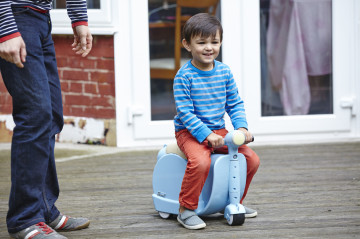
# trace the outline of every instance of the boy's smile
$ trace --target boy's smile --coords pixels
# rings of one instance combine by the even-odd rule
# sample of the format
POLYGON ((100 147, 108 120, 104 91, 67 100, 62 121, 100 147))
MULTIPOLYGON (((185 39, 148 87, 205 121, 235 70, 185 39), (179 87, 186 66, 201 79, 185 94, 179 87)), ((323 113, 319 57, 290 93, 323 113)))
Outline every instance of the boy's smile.
POLYGON ((190 43, 183 39, 183 44, 186 49, 191 53, 193 58, 191 62, 197 68, 204 71, 208 71, 213 69, 213 65, 214 61, 217 57, 219 55, 221 43, 219 30, 215 36, 210 36, 206 38, 202 37, 199 35, 192 37, 190 43))

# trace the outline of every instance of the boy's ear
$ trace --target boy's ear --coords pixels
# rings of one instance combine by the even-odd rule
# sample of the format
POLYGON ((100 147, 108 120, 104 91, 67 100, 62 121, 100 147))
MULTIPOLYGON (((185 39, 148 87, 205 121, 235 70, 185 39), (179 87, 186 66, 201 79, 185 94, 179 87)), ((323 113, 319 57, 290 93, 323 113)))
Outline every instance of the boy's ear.
POLYGON ((185 48, 188 52, 191 52, 191 50, 188 43, 185 39, 186 38, 182 39, 182 43, 185 48))

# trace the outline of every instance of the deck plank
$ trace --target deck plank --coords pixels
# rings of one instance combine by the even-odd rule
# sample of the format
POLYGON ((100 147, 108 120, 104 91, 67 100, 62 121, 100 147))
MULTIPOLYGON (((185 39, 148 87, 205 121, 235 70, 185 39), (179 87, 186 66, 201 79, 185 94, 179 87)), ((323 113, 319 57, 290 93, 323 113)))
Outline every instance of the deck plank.
MULTIPOLYGON (((257 209, 259 214, 257 218, 246 220, 244 226, 229 227, 221 214, 204 217, 207 226, 204 230, 192 231, 185 229, 178 224, 175 218, 164 220, 159 217, 152 204, 152 171, 156 161, 156 151, 132 152, 125 152, 99 157, 93 157, 57 163, 61 193, 57 205, 62 212, 74 216, 85 216, 90 218, 92 222, 89 228, 81 231, 63 233, 66 237, 79 239, 86 238, 360 238, 360 142, 349 143, 254 147, 261 160, 260 168, 255 176, 244 204, 257 209)), ((5 221, 10 183, 10 160, 1 160, 0 165, 0 238, 8 238, 5 221)))

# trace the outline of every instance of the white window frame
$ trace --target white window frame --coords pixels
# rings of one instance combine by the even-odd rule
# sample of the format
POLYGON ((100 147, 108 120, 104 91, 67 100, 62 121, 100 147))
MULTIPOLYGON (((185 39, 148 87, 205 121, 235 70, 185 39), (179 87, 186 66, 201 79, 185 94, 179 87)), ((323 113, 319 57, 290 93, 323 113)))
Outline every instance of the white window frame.
MULTIPOLYGON (((118 1, 114 0, 100 0, 100 9, 88 9, 88 20, 90 29, 92 34, 99 35, 112 35, 116 30, 117 21, 116 14, 114 14, 115 10, 118 5, 118 1)), ((71 21, 67 14, 67 9, 52 9, 50 12, 51 16, 53 29, 52 32, 54 34, 72 34, 71 21)))

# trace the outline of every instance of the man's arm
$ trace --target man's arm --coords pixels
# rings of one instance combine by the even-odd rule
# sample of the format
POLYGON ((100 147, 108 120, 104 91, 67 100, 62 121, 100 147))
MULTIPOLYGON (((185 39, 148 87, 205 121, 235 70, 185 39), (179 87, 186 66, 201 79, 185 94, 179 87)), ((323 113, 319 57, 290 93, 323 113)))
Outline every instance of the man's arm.
POLYGON ((92 36, 88 27, 88 23, 87 10, 86 0, 67 0, 67 11, 72 23, 73 30, 74 36, 74 41, 72 45, 73 49, 72 49, 75 53, 84 57, 88 55, 92 48, 92 36))
POLYGON ((18 67, 23 68, 26 56, 26 49, 25 44, 19 32, 12 12, 11 5, 11 1, 0 1, 0 57, 9 62, 17 65, 18 67))
POLYGON ((27 55, 26 51, 26 47, 24 42, 21 36, 17 36, 19 37, 12 38, 8 40, 1 43, 0 44, 0 57, 7 61, 11 63, 13 63, 20 68, 24 67, 23 63, 25 62, 26 55, 27 55))
POLYGON ((88 26, 83 25, 79 25, 74 28, 73 27, 74 37, 74 41, 72 45, 73 49, 71 50, 75 51, 75 53, 82 56, 83 57, 87 56, 90 51, 91 51, 92 47, 92 39, 93 39, 89 29, 88 26))

